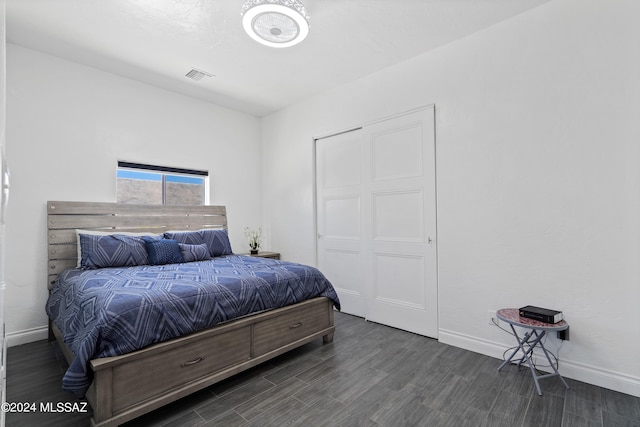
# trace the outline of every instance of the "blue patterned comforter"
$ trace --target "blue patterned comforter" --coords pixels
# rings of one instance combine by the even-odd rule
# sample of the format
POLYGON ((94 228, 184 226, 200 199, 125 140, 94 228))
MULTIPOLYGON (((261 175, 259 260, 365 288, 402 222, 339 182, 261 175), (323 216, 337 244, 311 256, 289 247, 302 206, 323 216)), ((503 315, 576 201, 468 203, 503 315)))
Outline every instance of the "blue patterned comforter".
POLYGON ((91 359, 125 354, 152 344, 194 332, 248 314, 285 306, 318 296, 329 297, 338 310, 340 305, 336 292, 323 274, 313 267, 265 258, 229 255, 206 261, 155 266, 143 266, 89 270, 68 269, 60 275, 45 306, 48 316, 63 333, 64 341, 76 356, 62 380, 62 388, 79 397, 83 397, 92 380, 88 364, 91 359))

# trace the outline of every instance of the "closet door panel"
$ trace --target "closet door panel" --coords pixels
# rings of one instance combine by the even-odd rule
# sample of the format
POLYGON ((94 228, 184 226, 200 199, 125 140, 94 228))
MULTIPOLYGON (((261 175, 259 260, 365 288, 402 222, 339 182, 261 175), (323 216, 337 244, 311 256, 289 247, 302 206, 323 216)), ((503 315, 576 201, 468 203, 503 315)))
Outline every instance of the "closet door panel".
POLYGON ((365 172, 363 202, 363 218, 364 238, 367 256, 364 261, 365 283, 371 283, 367 305, 367 319, 431 337, 438 337, 437 296, 435 197, 435 164, 434 109, 428 108, 381 121, 363 128, 363 152, 365 156, 364 165, 371 165, 365 172))
POLYGON ((362 276, 362 172, 361 162, 362 158, 360 133, 356 131, 321 140, 316 142, 316 156, 317 230, 318 234, 317 245, 318 267, 333 284, 340 298, 343 312, 363 317, 366 317, 365 291, 362 276))

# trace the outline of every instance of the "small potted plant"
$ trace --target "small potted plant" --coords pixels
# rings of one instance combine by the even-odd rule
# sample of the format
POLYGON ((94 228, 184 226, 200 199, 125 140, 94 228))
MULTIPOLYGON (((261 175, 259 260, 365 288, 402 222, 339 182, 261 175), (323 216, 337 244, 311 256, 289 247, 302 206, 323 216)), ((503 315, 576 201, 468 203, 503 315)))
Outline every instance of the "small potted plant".
POLYGON ((262 232, 260 227, 256 229, 252 229, 246 226, 244 230, 246 237, 247 235, 248 242, 250 249, 250 254, 257 254, 261 246, 262 236, 262 232))

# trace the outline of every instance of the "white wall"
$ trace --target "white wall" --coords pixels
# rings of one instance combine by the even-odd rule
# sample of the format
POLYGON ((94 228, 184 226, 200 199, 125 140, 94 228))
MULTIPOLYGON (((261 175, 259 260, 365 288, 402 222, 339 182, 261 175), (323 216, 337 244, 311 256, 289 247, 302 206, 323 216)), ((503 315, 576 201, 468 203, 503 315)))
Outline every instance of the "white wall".
MULTIPOLYGON (((263 196, 271 249, 282 252, 283 258, 315 264, 312 137, 432 103, 436 104, 439 284, 439 337, 441 341, 501 358, 503 349, 514 344, 511 337, 488 324, 488 310, 530 304, 563 310, 571 326, 570 340, 561 348, 561 370, 566 376, 640 396, 640 310, 640 125, 640 25, 640 2, 629 0, 554 0, 515 18, 437 50, 297 104, 263 119, 263 196)), ((560 342, 550 337, 549 346, 556 349, 560 342)))
POLYGON ((115 202, 115 172, 117 160, 208 170, 210 174, 210 203, 227 205, 231 243, 236 252, 248 251, 243 232, 243 226, 261 226, 260 157, 260 124, 257 118, 24 48, 9 44, 7 48, 7 154, 11 171, 11 192, 7 216, 6 263, 7 299, 6 318, 10 345, 45 337, 47 319, 44 308, 47 295, 46 200, 65 200, 115 202))
MULTIPOLYGON (((5 251, 4 247, 5 235, 5 227, 2 221, 0 221, 0 329, 0 370, 0 403, 6 402, 6 371, 5 332, 4 328, 5 320, 5 262, 5 251)), ((6 5, 5 0, 0 0, 0 160, 4 159, 5 153, 4 149, 5 145, 6 126, 6 80, 5 76, 6 64, 6 19, 5 9, 6 5)), ((5 426, 5 414, 0 412, 0 426, 5 426)), ((0 205, 0 214, 1 216, 4 210, 0 205)), ((2 166, 0 166, 0 172, 4 175, 2 166)), ((2 197, 0 197, 0 204, 2 203, 2 197)))

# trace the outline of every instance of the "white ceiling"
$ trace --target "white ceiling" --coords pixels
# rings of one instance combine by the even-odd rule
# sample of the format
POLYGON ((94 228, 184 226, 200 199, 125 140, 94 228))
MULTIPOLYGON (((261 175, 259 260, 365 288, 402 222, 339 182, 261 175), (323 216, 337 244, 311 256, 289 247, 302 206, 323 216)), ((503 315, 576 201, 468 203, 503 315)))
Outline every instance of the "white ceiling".
POLYGON ((252 41, 242 30, 240 12, 244 0, 6 0, 7 38, 9 42, 45 52, 117 74, 258 116, 269 114, 297 101, 387 67, 471 34, 537 6, 550 0, 302 0, 311 16, 311 33, 301 44, 287 49, 272 49, 252 41), (193 67, 216 75, 196 82, 184 76, 193 67))

